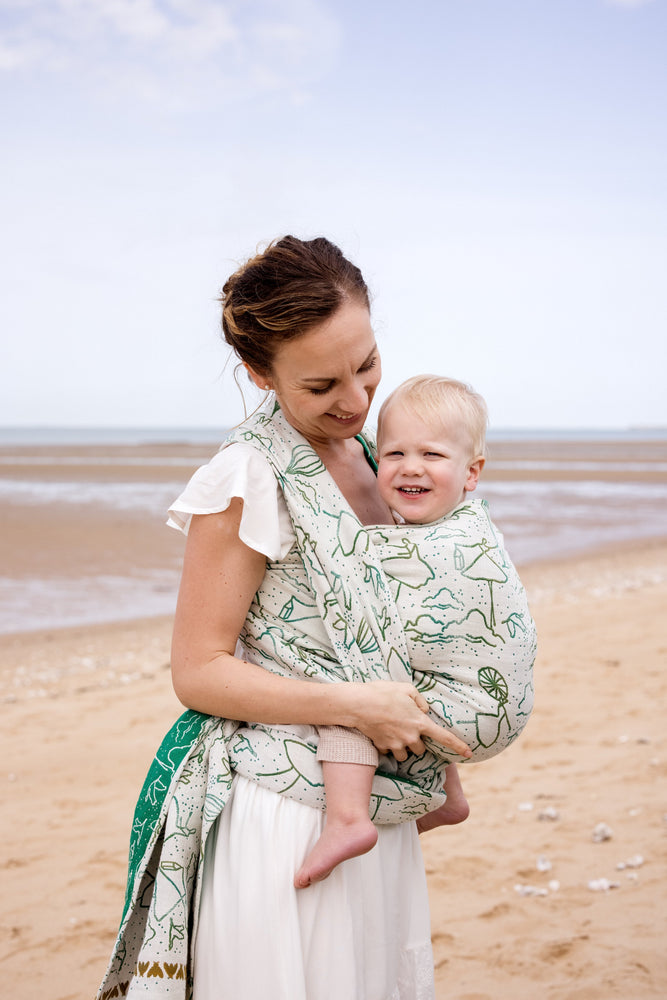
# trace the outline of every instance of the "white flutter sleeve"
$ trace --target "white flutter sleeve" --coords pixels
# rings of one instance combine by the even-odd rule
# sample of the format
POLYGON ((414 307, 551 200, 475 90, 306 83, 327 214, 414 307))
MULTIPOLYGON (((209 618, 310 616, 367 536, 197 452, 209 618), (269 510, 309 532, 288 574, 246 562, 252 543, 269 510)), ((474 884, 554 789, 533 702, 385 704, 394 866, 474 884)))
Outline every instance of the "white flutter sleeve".
POLYGON ((223 448, 206 464, 196 471, 182 493, 169 510, 168 525, 187 534, 192 516, 221 512, 227 509, 233 496, 243 499, 243 507, 238 537, 247 545, 273 561, 285 557, 295 541, 291 520, 275 475, 263 455, 249 445, 238 442, 223 448))

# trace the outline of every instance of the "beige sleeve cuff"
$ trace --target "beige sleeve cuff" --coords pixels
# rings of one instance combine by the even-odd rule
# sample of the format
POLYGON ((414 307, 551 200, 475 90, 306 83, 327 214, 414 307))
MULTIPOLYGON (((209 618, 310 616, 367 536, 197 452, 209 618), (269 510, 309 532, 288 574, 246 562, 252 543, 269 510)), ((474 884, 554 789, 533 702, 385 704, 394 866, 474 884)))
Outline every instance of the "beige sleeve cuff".
POLYGON ((377 767, 379 760, 379 753, 370 739, 357 730, 338 726, 323 726, 318 728, 319 741, 317 755, 317 761, 366 764, 377 767))

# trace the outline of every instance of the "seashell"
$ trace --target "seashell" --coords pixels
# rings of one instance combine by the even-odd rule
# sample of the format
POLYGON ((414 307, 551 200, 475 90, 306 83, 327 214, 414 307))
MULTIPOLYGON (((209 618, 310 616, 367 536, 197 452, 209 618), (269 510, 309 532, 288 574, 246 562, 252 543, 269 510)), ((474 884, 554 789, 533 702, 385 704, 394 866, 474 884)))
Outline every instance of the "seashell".
POLYGON ((597 843, 603 842, 612 839, 613 835, 612 829, 605 823, 602 822, 597 824, 593 831, 592 836, 593 841, 597 843))
POLYGON ((627 868, 634 869, 641 867, 644 863, 644 859, 642 855, 637 854, 628 859, 624 862, 620 862, 616 865, 617 870, 623 870, 627 868))
POLYGON ((537 818, 541 821, 554 821, 559 820, 560 816, 557 810, 554 807, 550 806, 540 811, 537 818))
POLYGON ((590 891, 607 891, 611 889, 619 888, 620 883, 611 881, 604 877, 588 881, 588 887, 590 891))
POLYGON ((515 884, 514 889, 520 896, 548 896, 548 890, 544 888, 539 888, 534 886, 523 884, 515 884))

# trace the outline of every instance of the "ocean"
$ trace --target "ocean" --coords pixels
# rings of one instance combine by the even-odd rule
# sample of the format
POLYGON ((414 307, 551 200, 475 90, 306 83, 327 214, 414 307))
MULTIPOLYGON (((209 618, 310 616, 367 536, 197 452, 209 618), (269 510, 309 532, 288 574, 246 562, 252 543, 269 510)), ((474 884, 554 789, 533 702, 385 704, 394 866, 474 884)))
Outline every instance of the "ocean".
MULTIPOLYGON (((0 633, 170 614, 174 611, 183 545, 182 536, 164 527, 166 511, 196 467, 213 454, 226 431, 212 428, 76 428, 0 428, 0 513, 3 517, 3 558, 0 567, 0 633)), ((667 429, 617 431, 492 431, 489 436, 489 458, 476 495, 485 497, 517 566, 667 535, 667 429)))

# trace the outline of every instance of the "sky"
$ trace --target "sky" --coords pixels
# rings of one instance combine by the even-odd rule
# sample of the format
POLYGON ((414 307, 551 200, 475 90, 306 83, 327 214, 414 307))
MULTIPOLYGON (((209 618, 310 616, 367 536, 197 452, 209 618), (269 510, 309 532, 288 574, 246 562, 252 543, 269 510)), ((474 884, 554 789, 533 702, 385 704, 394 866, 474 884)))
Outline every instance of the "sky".
POLYGON ((373 320, 384 364, 378 399, 409 375, 429 371, 464 379, 486 397, 493 428, 619 428, 667 425, 667 0, 266 0, 0 0, 0 93, 3 125, 0 176, 0 426, 230 426, 243 416, 232 360, 220 339, 218 295, 228 274, 266 242, 289 233, 305 238, 326 234, 361 268, 373 295, 373 320))

